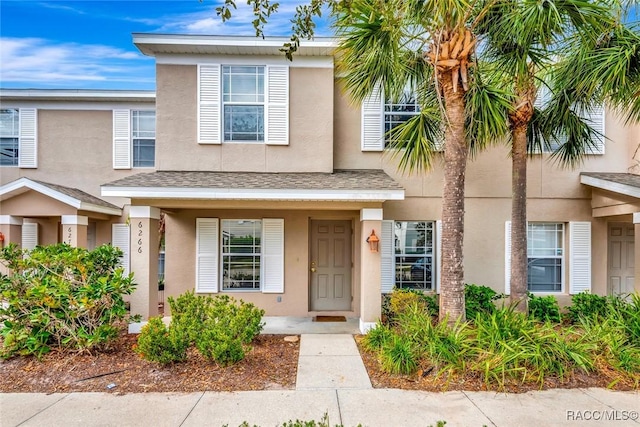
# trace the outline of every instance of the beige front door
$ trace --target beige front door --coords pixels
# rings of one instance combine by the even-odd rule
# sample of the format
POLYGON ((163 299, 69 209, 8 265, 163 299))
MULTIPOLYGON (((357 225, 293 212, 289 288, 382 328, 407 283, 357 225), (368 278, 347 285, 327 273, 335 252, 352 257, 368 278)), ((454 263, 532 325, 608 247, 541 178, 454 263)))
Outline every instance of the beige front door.
POLYGON ((351 282, 352 258, 351 243, 352 239, 351 220, 312 220, 311 224, 310 273, 310 311, 342 311, 351 309, 351 282))
POLYGON ((616 295, 632 293, 634 290, 634 276, 635 272, 634 261, 635 257, 634 244, 634 224, 630 223, 609 223, 608 246, 608 282, 609 286, 608 291, 610 295, 616 295))

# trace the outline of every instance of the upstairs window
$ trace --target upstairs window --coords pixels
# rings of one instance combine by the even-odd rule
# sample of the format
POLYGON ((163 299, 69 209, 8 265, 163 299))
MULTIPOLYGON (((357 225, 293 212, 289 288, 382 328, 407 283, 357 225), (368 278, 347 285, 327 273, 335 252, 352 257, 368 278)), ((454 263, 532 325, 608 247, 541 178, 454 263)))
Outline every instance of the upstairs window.
POLYGON ((419 113, 420 109, 415 91, 407 88, 401 98, 395 103, 388 99, 386 101, 384 105, 384 121, 385 147, 388 143, 388 132, 411 118, 419 113))
POLYGON ((265 66, 222 66, 223 86, 224 141, 246 141, 265 142, 265 66))
POLYGON ((0 166, 18 166, 19 158, 19 137, 20 133, 19 128, 19 109, 0 109, 0 166))
POLYGON ((133 167, 155 167, 155 133, 156 122, 155 111, 147 110, 139 111, 135 110, 131 112, 132 118, 132 139, 133 167))

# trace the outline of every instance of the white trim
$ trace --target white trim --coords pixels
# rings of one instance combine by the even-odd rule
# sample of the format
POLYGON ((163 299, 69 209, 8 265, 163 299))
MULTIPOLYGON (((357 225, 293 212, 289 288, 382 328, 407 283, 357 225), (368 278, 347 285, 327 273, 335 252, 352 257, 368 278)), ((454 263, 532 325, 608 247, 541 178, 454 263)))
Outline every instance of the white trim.
POLYGON ((26 222, 22 225, 21 248, 31 250, 35 248, 39 243, 39 224, 35 222, 26 222))
POLYGON ((640 198, 640 188, 633 186, 625 184, 620 183, 616 183, 608 180, 585 175, 580 175, 580 183, 605 190, 638 198, 640 198))
POLYGON ((63 100, 57 101, 39 101, 36 99, 31 100, 26 99, 17 101, 9 100, 2 100, 3 108, 37 108, 40 110, 76 110, 99 111, 110 111, 116 109, 131 109, 135 110, 155 108, 155 102, 150 103, 146 102, 106 102, 88 101, 84 102, 80 101, 67 101, 63 100))
POLYGON ((160 219, 160 209, 155 207, 145 206, 130 206, 129 213, 129 218, 139 218, 160 219))
POLYGON ((363 334, 367 334, 370 330, 375 328, 376 326, 376 322, 364 322, 361 317, 359 320, 359 328, 361 333, 363 334))
MULTIPOLYGON (((140 43, 149 45, 154 44, 170 44, 178 46, 182 45, 187 46, 217 46, 258 47, 270 47, 281 48, 283 43, 291 41, 285 37, 274 37, 262 38, 250 36, 195 35, 185 34, 166 34, 144 33, 133 33, 132 35, 134 44, 140 43)), ((322 47, 333 48, 337 46, 337 39, 329 37, 319 37, 314 40, 302 40, 300 43, 300 48, 305 48, 322 47)))
POLYGON ((221 200, 283 200, 306 201, 371 201, 404 200, 404 190, 314 190, 292 189, 258 189, 190 188, 137 187, 118 187, 102 186, 101 196, 106 197, 143 198, 147 199, 162 198, 184 199, 221 200))
POLYGON ((23 219, 24 218, 15 216, 9 215, 0 215, 0 225, 22 225, 23 223, 23 219))
POLYGON ((0 200, 4 199, 4 195, 17 191, 27 189, 33 190, 66 204, 79 210, 83 210, 111 215, 120 216, 123 211, 119 208, 111 208, 81 201, 80 200, 57 191, 51 188, 33 181, 24 177, 14 181, 0 186, 0 200))
POLYGON ((228 55, 209 55, 205 56, 199 55, 160 54, 156 56, 156 64, 177 65, 190 65, 222 63, 237 65, 254 65, 258 64, 263 65, 285 65, 291 68, 315 68, 334 69, 334 61, 332 56, 306 57, 302 56, 296 57, 293 62, 289 62, 284 56, 250 55, 252 56, 228 55))
POLYGON ((52 99, 68 98, 77 99, 121 99, 125 100, 133 98, 142 98, 155 99, 155 91, 135 91, 107 90, 97 90, 91 89, 87 90, 79 89, 0 89, 0 97, 5 98, 29 98, 52 99))
POLYGON ((383 220, 383 209, 381 208, 364 208, 360 210, 360 221, 371 220, 383 220))
POLYGON ((640 212, 637 212, 633 213, 633 223, 636 224, 640 223, 640 212))
POLYGON ((74 215, 62 215, 61 218, 61 224, 64 225, 77 225, 88 226, 88 217, 86 216, 74 215))

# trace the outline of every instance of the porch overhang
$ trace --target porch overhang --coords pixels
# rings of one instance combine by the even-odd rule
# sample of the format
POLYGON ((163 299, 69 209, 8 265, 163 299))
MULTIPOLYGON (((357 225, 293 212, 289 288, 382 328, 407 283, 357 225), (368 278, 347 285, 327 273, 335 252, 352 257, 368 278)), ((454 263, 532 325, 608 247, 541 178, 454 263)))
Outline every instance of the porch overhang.
POLYGON ((603 190, 640 199, 640 175, 637 175, 629 173, 606 173, 584 172, 580 174, 580 183, 603 190))
POLYGON ((134 199, 169 199, 214 200, 301 201, 335 201, 382 202, 388 200, 404 200, 404 191, 394 180, 381 170, 337 170, 332 173, 271 173, 249 172, 165 171, 137 174, 102 186, 102 196, 124 197, 134 199))
MULTIPOLYGON (((0 186, 0 201, 6 200, 29 191, 33 191, 65 204, 79 211, 118 216, 122 215, 122 209, 112 204, 90 194, 78 189, 31 179, 23 177, 0 186)), ((12 215, 15 213, 6 212, 12 215)))

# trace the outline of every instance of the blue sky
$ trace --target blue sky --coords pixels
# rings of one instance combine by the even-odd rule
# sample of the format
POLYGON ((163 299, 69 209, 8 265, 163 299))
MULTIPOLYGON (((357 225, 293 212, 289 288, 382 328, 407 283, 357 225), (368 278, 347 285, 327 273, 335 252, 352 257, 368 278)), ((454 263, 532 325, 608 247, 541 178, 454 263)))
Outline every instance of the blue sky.
MULTIPOLYGON (((155 89, 154 59, 141 55, 132 42, 131 32, 233 35, 254 35, 251 11, 244 0, 238 0, 238 9, 231 20, 223 24, 214 9, 222 3, 218 0, 82 0, 72 1, 0 0, 0 88, 155 89)), ((267 35, 289 35, 291 18, 298 0, 280 0, 280 11, 272 17, 265 31, 267 35)), ((325 30, 318 35, 329 35, 325 30)))

